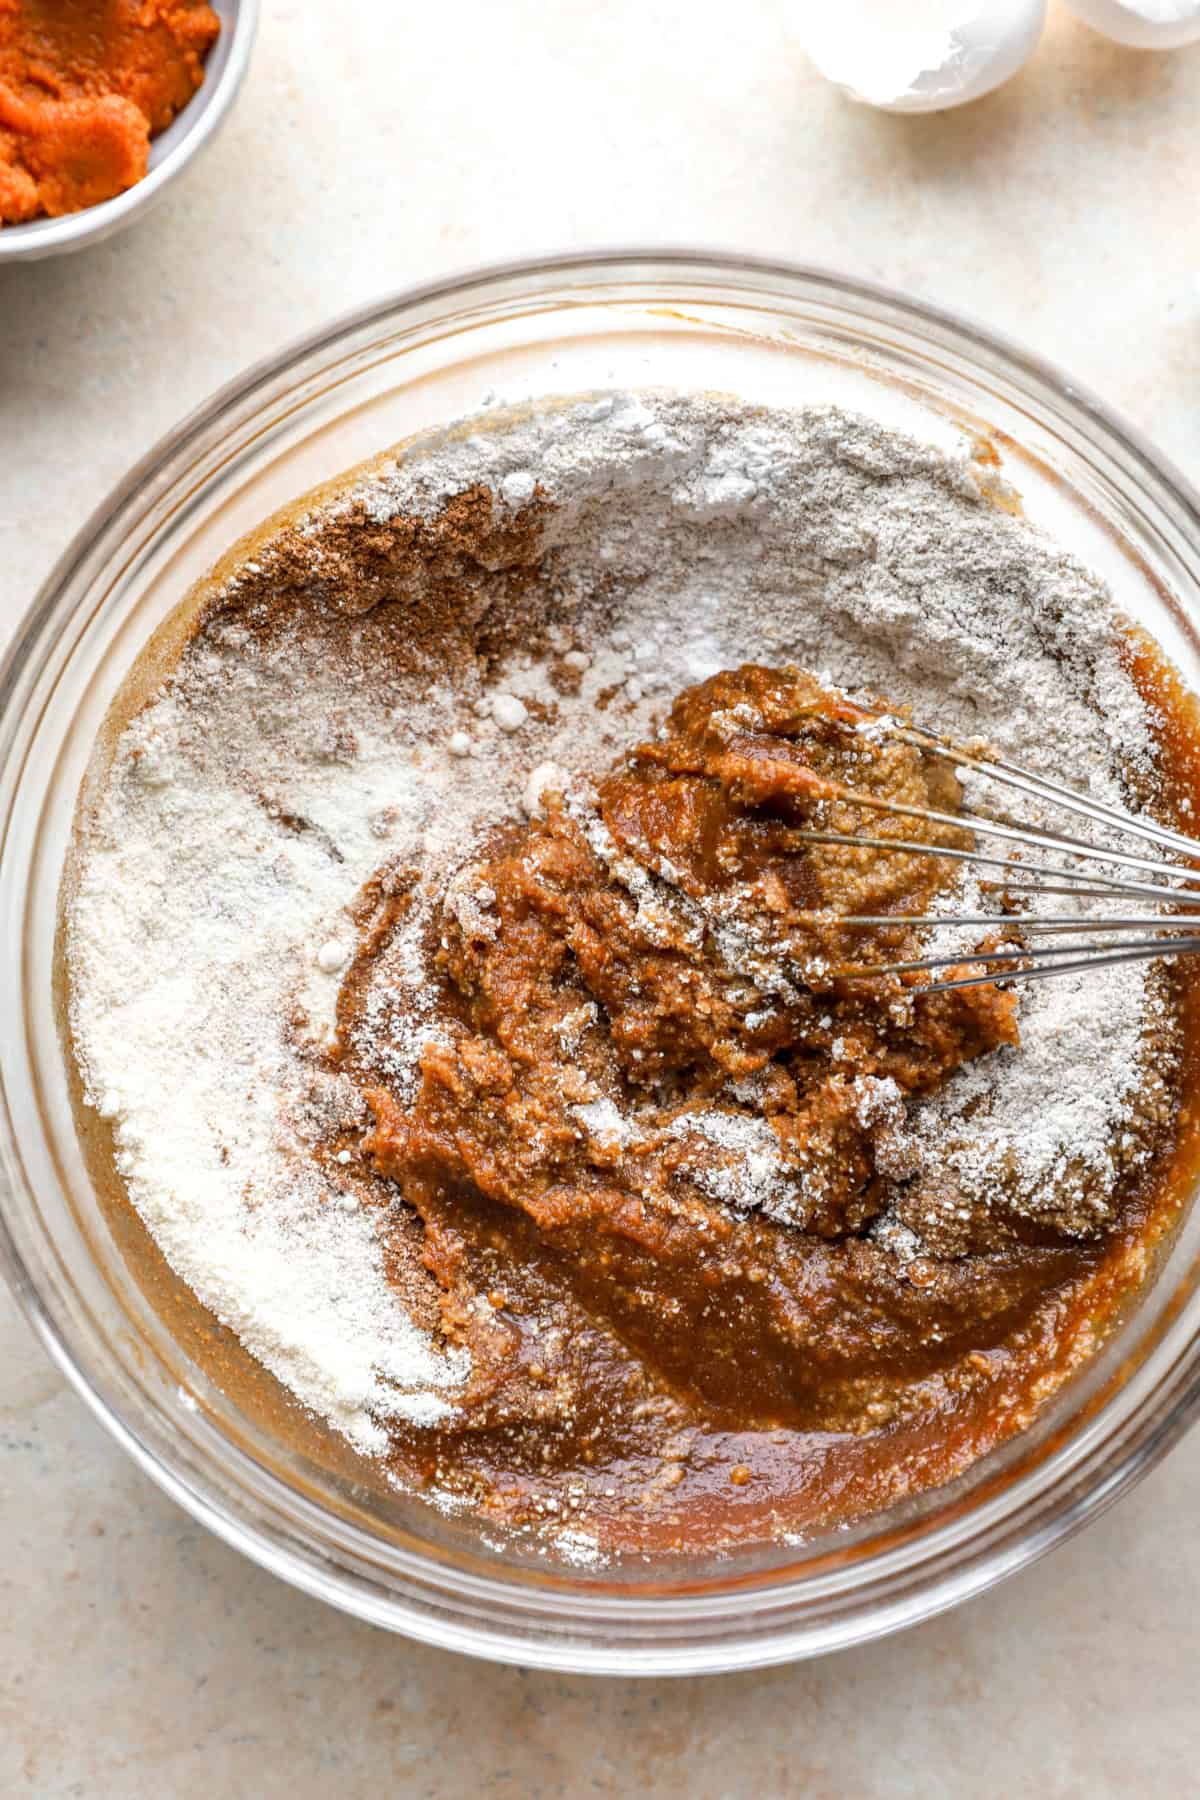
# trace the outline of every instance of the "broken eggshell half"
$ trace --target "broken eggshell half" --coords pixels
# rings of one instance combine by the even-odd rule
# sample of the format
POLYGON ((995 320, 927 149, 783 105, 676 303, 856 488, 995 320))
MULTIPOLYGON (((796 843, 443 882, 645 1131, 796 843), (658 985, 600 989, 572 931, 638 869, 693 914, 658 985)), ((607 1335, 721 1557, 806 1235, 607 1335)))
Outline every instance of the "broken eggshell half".
POLYGON ((914 0, 909 5, 892 0, 801 0, 801 38, 808 55, 823 76, 857 102, 897 112, 931 112, 965 104, 999 87, 1021 68, 1037 46, 1045 21, 1047 0, 914 0))

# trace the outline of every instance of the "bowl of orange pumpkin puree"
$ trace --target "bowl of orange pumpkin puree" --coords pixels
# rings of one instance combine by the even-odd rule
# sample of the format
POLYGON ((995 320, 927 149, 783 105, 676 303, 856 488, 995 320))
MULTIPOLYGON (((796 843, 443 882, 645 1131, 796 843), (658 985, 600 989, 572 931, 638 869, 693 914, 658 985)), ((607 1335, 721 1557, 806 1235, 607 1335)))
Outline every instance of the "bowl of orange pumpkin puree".
POLYGON ((218 129, 241 83, 257 21, 255 0, 0 0, 0 260, 36 259, 94 243, 141 215, 218 129))

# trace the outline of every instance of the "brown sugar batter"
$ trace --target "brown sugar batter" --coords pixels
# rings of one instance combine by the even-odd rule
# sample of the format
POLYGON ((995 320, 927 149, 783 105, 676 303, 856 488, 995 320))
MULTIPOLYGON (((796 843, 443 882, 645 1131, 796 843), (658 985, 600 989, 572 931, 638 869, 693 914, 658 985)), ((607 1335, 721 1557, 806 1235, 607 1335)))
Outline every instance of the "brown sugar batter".
POLYGON ((204 59, 219 35, 220 22, 207 0, 0 0, 0 225, 73 212, 109 199, 137 183, 146 175, 150 139, 167 127, 204 81, 204 59))
MULTIPOLYGON (((599 784, 592 811, 552 798, 546 819, 503 834, 494 854, 456 875, 436 925, 444 1034, 424 1055, 417 1103, 406 1109, 382 1086, 366 1087, 377 1126, 364 1148, 425 1223, 428 1263, 443 1288, 450 1331, 472 1341, 461 1198, 503 1237, 513 1214, 519 1227, 511 1262, 567 1292, 677 1395, 728 1423, 827 1429, 846 1417, 853 1384, 931 1372, 1010 1327, 1035 1264, 1053 1265, 1056 1252, 1014 1258, 1010 1231, 998 1226, 983 1292, 975 1267, 970 1306, 954 1276, 879 1290, 881 1254, 860 1240, 886 1197, 876 1161, 905 1095, 930 1093, 961 1063, 1016 1040, 1015 999, 988 986, 930 995, 896 977, 850 980, 832 970, 890 953, 879 940, 836 924, 848 912, 922 912, 947 874, 938 859, 799 841, 804 822, 850 831, 873 829, 879 817, 840 796, 845 786, 909 804, 945 804, 952 775, 903 744, 874 743, 854 731, 861 714, 801 674, 749 667, 711 680, 677 700, 664 733, 599 784)), ((491 1407, 521 1358, 497 1353, 490 1330, 472 1361, 491 1407)), ((886 933, 907 955, 916 950, 911 927, 886 933)), ((352 980, 342 1036, 355 1040, 352 980)))

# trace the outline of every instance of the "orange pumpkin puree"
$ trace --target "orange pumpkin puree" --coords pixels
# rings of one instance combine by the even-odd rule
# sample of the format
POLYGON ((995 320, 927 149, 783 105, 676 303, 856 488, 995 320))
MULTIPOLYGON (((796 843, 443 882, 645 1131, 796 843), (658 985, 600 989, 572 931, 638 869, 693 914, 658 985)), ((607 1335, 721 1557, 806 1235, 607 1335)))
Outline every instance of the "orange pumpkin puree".
POLYGON ((168 125, 204 82, 204 58, 220 32, 220 22, 207 0, 0 0, 0 225, 73 212, 109 199, 137 183, 147 172, 150 139, 168 125))

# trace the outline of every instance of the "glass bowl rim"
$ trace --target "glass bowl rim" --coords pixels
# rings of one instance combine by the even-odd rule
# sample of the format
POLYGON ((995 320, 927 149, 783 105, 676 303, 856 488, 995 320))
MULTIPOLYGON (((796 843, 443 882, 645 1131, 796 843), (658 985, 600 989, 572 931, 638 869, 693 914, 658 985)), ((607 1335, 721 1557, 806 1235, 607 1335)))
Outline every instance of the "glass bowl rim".
MULTIPOLYGON (((764 1635, 633 1649, 616 1638, 599 1646, 566 1641, 552 1629, 528 1638, 519 1628, 538 1616, 500 1575, 466 1582, 482 1600, 513 1607, 505 1627, 431 1613, 408 1588, 378 1598, 354 1571, 305 1546, 261 1517, 250 1524, 232 1511, 215 1479, 201 1483, 146 1444, 74 1354, 28 1270, 6 1216, 7 1184, 0 1175, 0 1265, 23 1312, 47 1350, 98 1419, 160 1487, 216 1535, 294 1585, 355 1615, 432 1644, 510 1663, 581 1672, 692 1673, 764 1666, 869 1640, 937 1613, 1028 1564, 1086 1523, 1157 1462, 1200 1413, 1200 1335, 1194 1334, 1156 1391, 1135 1403, 1113 1463, 1095 1469, 1104 1446, 1093 1445, 1033 1499, 1042 1509, 1035 1519, 1018 1507, 1008 1519, 996 1518, 984 1544, 954 1546, 949 1568, 910 1592, 892 1593, 884 1576, 878 1594, 826 1625, 784 1622, 764 1635)), ((60 555, 0 657, 0 773, 13 737, 12 702, 25 672, 53 646, 59 601, 93 548, 161 470, 265 386, 329 347, 434 302, 458 307, 482 290, 511 287, 544 296, 556 279, 582 276, 634 285, 699 275, 736 287, 740 276, 776 284, 794 301, 804 290, 948 335, 973 361, 979 354, 1049 394, 1115 445, 1200 541, 1200 495, 1176 467, 1104 402, 1074 382, 1047 360, 956 311, 832 269, 716 249, 637 247, 584 250, 492 263, 388 293, 347 311, 250 365, 168 430, 101 502, 60 555)), ((694 1607, 685 1595, 633 1599, 600 1595, 591 1599, 595 1622, 641 1619, 652 1604, 683 1628, 694 1607)), ((784 1608, 804 1584, 784 1571, 777 1586, 757 1597, 784 1608)), ((735 1595, 718 1593, 703 1617, 717 1624, 735 1595)), ((961 1538, 952 1521, 930 1534, 961 1538)), ((763 298, 764 289, 746 288, 743 299, 763 298)), ((463 1577, 453 1575, 445 1590, 463 1587, 463 1577)), ((429 1557, 424 1573, 437 1575, 439 1565, 429 1557)))

